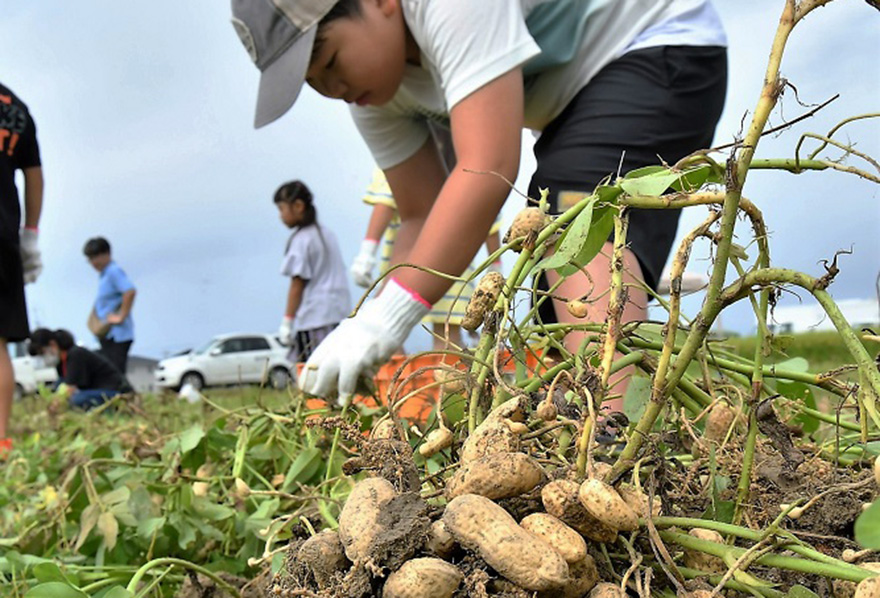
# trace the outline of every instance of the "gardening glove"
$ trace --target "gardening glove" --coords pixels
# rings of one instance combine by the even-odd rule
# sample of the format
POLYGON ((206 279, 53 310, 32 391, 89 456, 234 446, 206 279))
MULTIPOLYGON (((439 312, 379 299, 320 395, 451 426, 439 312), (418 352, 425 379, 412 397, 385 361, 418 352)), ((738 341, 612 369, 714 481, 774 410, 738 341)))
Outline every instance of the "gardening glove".
POLYGON ((20 233, 20 249, 25 283, 35 283, 42 270, 41 252, 38 246, 38 231, 34 228, 23 228, 20 233))
POLYGON ((378 241, 370 239, 364 239, 361 244, 360 252, 355 259, 350 269, 351 274, 355 283, 359 286, 366 288, 372 284, 373 280, 372 272, 376 262, 375 254, 378 248, 378 241))
POLYGON ((495 272, 499 274, 503 274, 502 271, 502 263, 500 259, 491 263, 488 268, 486 272, 495 272))
POLYGON ((416 293, 400 285, 396 279, 391 279, 378 297, 365 303, 356 315, 343 321, 318 347, 307 362, 299 378, 299 388, 309 394, 324 397, 337 389, 339 393, 338 402, 343 407, 354 393, 359 376, 370 372, 388 360, 402 344, 412 329, 430 311, 430 304, 416 293))
POLYGON ((294 340, 293 333, 293 326, 294 318, 286 315, 283 318, 278 330, 278 337, 282 345, 287 346, 291 346, 294 340))

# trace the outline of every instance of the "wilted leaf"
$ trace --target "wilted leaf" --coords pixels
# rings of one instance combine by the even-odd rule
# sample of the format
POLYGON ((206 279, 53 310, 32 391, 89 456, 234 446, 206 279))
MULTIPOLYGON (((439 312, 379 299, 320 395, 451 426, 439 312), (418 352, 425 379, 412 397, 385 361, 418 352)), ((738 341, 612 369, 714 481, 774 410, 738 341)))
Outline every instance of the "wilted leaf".
POLYGON ((97 526, 103 537, 108 550, 111 550, 115 547, 118 535, 118 523, 115 516, 110 512, 104 512, 98 517, 97 526))
POLYGON ((74 548, 74 552, 78 551, 87 539, 91 531, 97 523, 100 513, 100 507, 96 504, 89 504, 82 512, 80 518, 80 530, 74 548))

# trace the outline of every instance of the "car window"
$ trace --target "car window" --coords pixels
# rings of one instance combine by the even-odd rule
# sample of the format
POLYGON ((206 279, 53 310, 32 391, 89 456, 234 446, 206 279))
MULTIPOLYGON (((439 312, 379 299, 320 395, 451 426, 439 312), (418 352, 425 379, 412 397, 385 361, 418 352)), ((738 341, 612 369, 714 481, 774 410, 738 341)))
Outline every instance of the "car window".
POLYGON ((247 337, 242 339, 244 348, 243 350, 248 351, 254 351, 269 350, 270 348, 268 341, 262 337, 247 337))
POLYGON ((223 342, 220 346, 220 353, 225 354, 240 352, 245 350, 243 344, 243 339, 237 338, 233 339, 229 339, 223 342))

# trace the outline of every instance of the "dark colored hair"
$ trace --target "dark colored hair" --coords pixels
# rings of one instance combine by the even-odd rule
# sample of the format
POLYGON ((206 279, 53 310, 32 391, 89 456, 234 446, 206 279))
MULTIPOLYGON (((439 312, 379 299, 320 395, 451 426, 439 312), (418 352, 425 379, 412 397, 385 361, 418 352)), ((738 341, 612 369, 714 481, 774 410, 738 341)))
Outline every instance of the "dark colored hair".
POLYGON ((66 351, 75 345, 75 341, 73 335, 68 331, 64 329, 59 329, 54 331, 44 328, 38 328, 31 333, 28 346, 28 351, 30 355, 35 356, 40 355, 43 349, 47 347, 51 341, 55 341, 60 349, 66 351))
POLYGON ((274 194, 273 201, 277 204, 281 202, 292 203, 298 200, 302 201, 305 206, 305 213, 302 221, 299 226, 304 227, 317 223, 317 214, 314 206, 312 193, 304 183, 298 180, 294 180, 282 185, 274 194))
POLYGON ((111 250, 109 242, 104 237, 95 237, 88 240, 84 245, 83 252, 87 257, 91 258, 103 254, 109 254, 111 250))
POLYGON ((319 52, 324 42, 324 38, 321 29, 333 21, 343 18, 354 18, 362 16, 361 0, 339 0, 321 20, 320 20, 312 52, 312 61, 319 52))

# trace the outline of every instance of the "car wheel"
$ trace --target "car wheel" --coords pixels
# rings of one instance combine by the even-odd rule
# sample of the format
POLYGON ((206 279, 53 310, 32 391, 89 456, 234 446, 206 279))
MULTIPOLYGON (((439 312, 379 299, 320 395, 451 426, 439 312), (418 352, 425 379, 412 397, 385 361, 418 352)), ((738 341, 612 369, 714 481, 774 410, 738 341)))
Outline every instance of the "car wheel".
POLYGON ((202 389, 205 385, 204 379, 202 375, 196 372, 186 372, 181 378, 181 387, 188 385, 198 391, 202 389))
POLYGON ((21 400, 24 396, 24 389, 21 384, 15 383, 13 391, 13 401, 17 401, 21 400))
POLYGON ((270 372, 269 379, 272 388, 278 390, 285 390, 290 383, 291 379, 289 371, 283 367, 276 367, 270 372))

